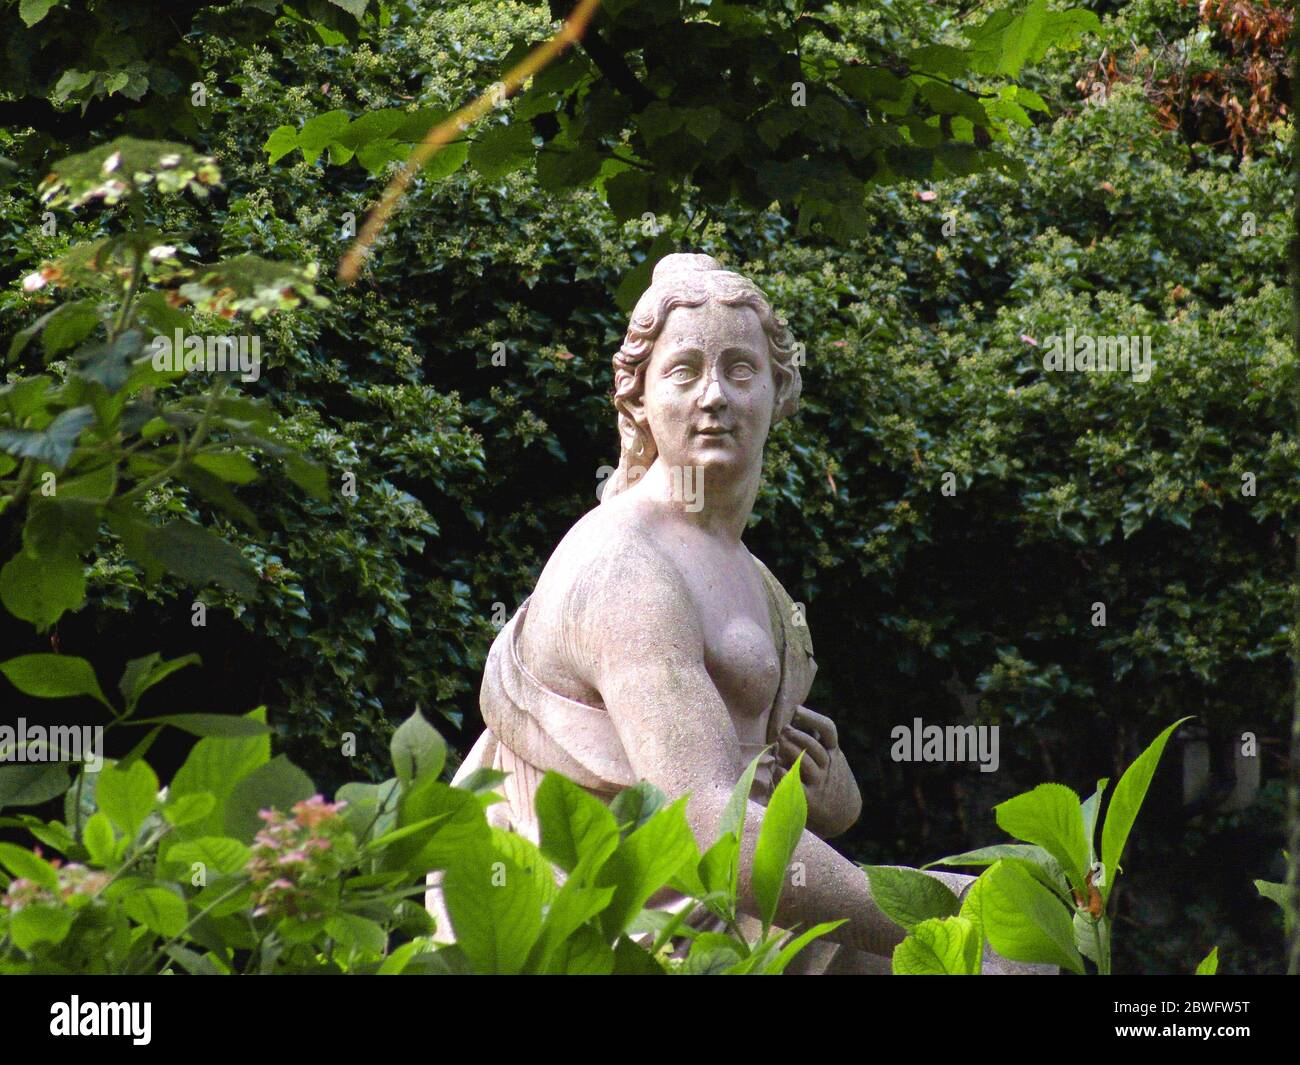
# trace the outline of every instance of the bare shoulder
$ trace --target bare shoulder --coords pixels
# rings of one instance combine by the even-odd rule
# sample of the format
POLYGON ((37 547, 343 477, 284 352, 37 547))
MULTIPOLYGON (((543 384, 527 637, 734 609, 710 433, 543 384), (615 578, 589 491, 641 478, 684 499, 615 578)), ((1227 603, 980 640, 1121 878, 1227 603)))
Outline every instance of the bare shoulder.
POLYGON ((545 567, 535 591, 529 617, 538 615, 545 629, 564 632, 568 661, 587 677, 612 649, 625 660, 643 653, 670 654, 677 648, 688 654, 699 654, 703 645, 702 622, 685 579, 664 545, 665 523, 654 507, 619 498, 586 514, 567 532, 545 567))

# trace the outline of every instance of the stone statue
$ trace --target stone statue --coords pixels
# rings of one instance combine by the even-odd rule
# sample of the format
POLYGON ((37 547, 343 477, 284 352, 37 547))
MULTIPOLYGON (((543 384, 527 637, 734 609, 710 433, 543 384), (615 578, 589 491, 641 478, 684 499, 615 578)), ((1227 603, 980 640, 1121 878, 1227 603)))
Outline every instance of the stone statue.
MULTIPOLYGON (((752 790, 741 855, 741 908, 754 913, 749 869, 766 798, 800 753, 810 817, 793 859, 803 864, 805 884, 783 891, 776 924, 804 928, 825 920, 848 918, 836 932, 805 950, 791 971, 888 972, 891 951, 905 934, 874 906, 865 872, 824 842, 855 823, 863 802, 831 719, 803 705, 816 670, 809 631, 782 586, 741 541, 760 483, 765 440, 773 425, 797 410, 801 384, 793 337, 756 285, 705 255, 672 254, 659 262, 613 361, 621 459, 597 506, 572 526, 544 567, 535 589, 497 636, 489 654, 480 697, 486 729, 457 774, 458 781, 482 766, 505 771, 504 801, 487 809, 493 823, 538 840, 532 796, 546 770, 557 770, 603 799, 645 778, 671 798, 690 793, 686 814, 703 850, 713 842, 728 795, 748 762, 766 747, 752 790)), ((445 917, 434 874, 427 904, 436 917, 445 917)), ((959 894, 972 877, 937 872, 959 894)), ((669 908, 683 902, 665 890, 651 904, 669 908)))

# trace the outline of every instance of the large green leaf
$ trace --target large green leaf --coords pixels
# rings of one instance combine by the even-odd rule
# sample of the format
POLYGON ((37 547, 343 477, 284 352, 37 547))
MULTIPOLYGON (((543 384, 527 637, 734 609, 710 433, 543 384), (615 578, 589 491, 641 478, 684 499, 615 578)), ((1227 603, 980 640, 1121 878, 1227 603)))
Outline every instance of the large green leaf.
POLYGON ((513 974, 521 971, 542 928, 542 896, 534 876, 520 868, 512 858, 491 846, 477 845, 466 849, 447 870, 441 885, 458 946, 470 960, 476 972, 483 974, 513 974))
POLYGON ((312 797, 316 792, 315 786, 307 774, 282 754, 257 767, 239 780, 230 791, 225 806, 225 834, 241 840, 251 840, 262 826, 259 811, 273 808, 287 813, 294 804, 312 797))
POLYGON ((613 940, 637 914, 652 894, 665 885, 683 865, 698 858, 697 846, 685 815, 686 798, 683 797, 657 812, 650 820, 624 838, 596 876, 596 886, 617 888, 614 897, 601 916, 602 929, 609 940, 613 940))
POLYGON ((911 934, 895 948, 892 958, 892 970, 895 975, 978 975, 982 943, 976 924, 962 916, 951 916, 943 919, 932 918, 921 922, 911 929, 911 934))
POLYGON ((776 786, 768 803, 753 859, 752 888, 762 921, 766 927, 773 922, 777 911, 787 868, 806 824, 807 806, 801 779, 802 752, 795 764, 776 786))
POLYGON ((405 784, 427 775, 437 776, 442 770, 446 757, 446 744, 440 735, 423 717, 417 708, 396 730, 390 744, 390 751, 396 776, 405 784))
POLYGON ((338 140, 349 125, 350 119, 345 111, 337 109, 314 116, 305 123, 297 138, 297 147, 301 149, 307 163, 314 163, 326 147, 338 140))
POLYGON ((26 694, 43 698, 62 698, 83 695, 90 696, 108 708, 112 708, 99 685, 92 666, 87 660, 78 657, 50 654, 30 654, 10 659, 0 664, 0 670, 14 686, 26 694))
POLYGON ((122 907, 132 919, 164 938, 177 937, 185 927, 188 920, 188 911, 185 901, 172 892, 162 887, 145 887, 127 894, 122 900, 122 907))
POLYGON ((598 888, 585 886, 571 877, 565 883, 547 910, 541 933, 533 947, 526 966, 526 971, 540 974, 552 972, 551 962, 560 946, 582 926, 596 917, 612 901, 616 890, 613 886, 598 888))
POLYGON ((396 802, 400 784, 395 777, 378 785, 359 782, 349 782, 337 790, 335 800, 346 803, 342 813, 358 839, 364 843, 369 839, 370 834, 381 835, 396 821, 396 802))
POLYGON ((490 846, 490 833, 481 802, 471 793, 445 784, 431 776, 425 776, 403 789, 398 801, 397 827, 372 845, 383 848, 385 869, 403 868, 421 874, 433 869, 445 869, 472 846, 490 846), (392 842, 386 841, 402 832, 408 833, 392 842))
POLYGON ((247 737, 265 734, 270 731, 268 726, 244 716, 204 713, 176 714, 133 720, 132 725, 169 725, 196 736, 205 737, 247 737))
POLYGON ((1088 860, 1089 869, 1096 862, 1096 826, 1100 809, 1101 800, 1109 782, 1109 778, 1102 778, 1097 783, 1096 789, 1093 794, 1081 804, 1081 815, 1089 853, 1088 860))
POLYGON ((134 838, 146 818, 157 807, 159 784, 156 774, 143 760, 136 760, 128 768, 110 764, 101 769, 96 790, 96 800, 99 807, 128 838, 134 838))
POLYGON ((1102 861, 1104 865, 1103 899, 1107 900, 1116 881, 1124 848, 1168 740, 1178 726, 1191 719, 1189 715, 1165 728, 1126 770, 1115 788, 1107 808, 1102 833, 1102 861))
POLYGON ((818 923, 801 934, 788 940, 772 960, 763 969, 764 975, 780 975, 801 951, 813 941, 826 935, 846 922, 843 920, 818 923))
POLYGON ((540 845, 543 854, 573 876, 590 880, 619 845, 618 825, 608 807, 577 785, 560 775, 548 772, 535 792, 534 803, 540 826, 540 845))
POLYGON ((981 875, 978 913, 984 935, 999 954, 1014 961, 1056 964, 1082 975, 1083 963, 1076 946, 1071 916, 1060 900, 1018 865, 1002 860, 981 875))
POLYGON ((610 804, 609 808, 619 825, 621 833, 626 834, 640 827, 666 804, 666 796, 657 787, 644 780, 619 792, 610 804))
POLYGON ((23 22, 27 27, 31 27, 42 21, 53 7, 62 0, 21 0, 19 7, 19 14, 23 22))
POLYGON ((178 670, 193 664, 201 664, 201 658, 196 654, 188 654, 165 662, 157 652, 128 661, 118 685, 119 690, 124 697, 128 711, 133 711, 144 693, 178 670))
MULTIPOLYGON (((209 792, 217 799, 212 811, 200 821, 178 828, 177 833, 183 838, 225 835, 226 804, 231 793, 239 781, 270 760, 270 738, 268 733, 259 736, 230 738, 211 737, 202 739, 194 746, 169 786, 169 800, 182 795, 209 792)), ((265 724, 265 708, 259 708, 245 716, 265 724)))
POLYGON ((325 930, 332 939, 346 950, 358 953, 364 956, 381 956, 387 947, 387 934, 381 925, 370 919, 357 914, 341 912, 326 919, 325 930))
POLYGON ((85 823, 82 833, 82 840, 93 862, 102 867, 109 867, 113 861, 117 837, 110 818, 102 811, 98 811, 85 823))
POLYGON ((0 602, 13 616, 30 623, 42 632, 47 631, 66 612, 80 609, 86 598, 85 568, 76 557, 63 555, 54 558, 38 559, 26 550, 19 552, 0 569, 0 602))
POLYGON ((872 898, 876 904, 889 919, 909 930, 928 920, 952 916, 958 913, 960 906, 959 898, 938 878, 914 869, 885 866, 863 866, 869 878, 872 898))
POLYGON ((468 158, 470 164, 486 179, 495 180, 528 164, 535 154, 531 127, 526 123, 516 122, 509 125, 493 125, 478 135, 469 149, 468 158))
POLYGON ((147 551, 170 572, 193 586, 201 588, 215 582, 244 599, 254 598, 258 591, 258 573, 242 553, 206 528, 187 521, 176 521, 161 527, 149 529, 144 535, 144 545, 147 551))
POLYGON ((55 866, 25 848, 12 843, 0 842, 0 863, 16 877, 24 878, 52 892, 57 892, 59 887, 58 874, 55 866))
POLYGON ((0 450, 21 458, 30 458, 60 471, 66 468, 81 433, 94 423, 95 415, 91 406, 81 406, 62 411, 42 430, 17 429, 0 431, 0 450))
POLYGON ((1054 857, 1064 870, 1075 890, 1082 893, 1085 889, 1084 880, 1087 872, 1089 848, 1085 837, 1079 797, 1072 789, 1060 784, 1047 783, 997 805, 994 809, 998 825, 1011 836, 1041 847, 1054 857))
POLYGON ((20 764, 0 765, 0 809, 12 806, 32 806, 39 805, 66 792, 71 785, 72 779, 65 765, 57 763, 20 764))
POLYGON ((56 945, 60 943, 67 937, 76 914, 74 910, 42 904, 35 904, 24 908, 14 913, 9 921, 9 934, 16 946, 25 951, 30 951, 39 943, 45 942, 56 945))

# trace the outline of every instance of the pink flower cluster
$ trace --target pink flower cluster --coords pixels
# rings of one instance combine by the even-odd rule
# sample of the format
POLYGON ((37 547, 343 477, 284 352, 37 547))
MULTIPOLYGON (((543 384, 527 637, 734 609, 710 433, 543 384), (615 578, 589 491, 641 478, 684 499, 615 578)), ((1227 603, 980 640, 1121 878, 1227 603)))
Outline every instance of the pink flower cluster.
MULTIPOLYGON (((75 896, 93 897, 107 885, 110 879, 109 874, 91 869, 80 863, 63 864, 60 859, 52 859, 49 863, 57 869, 59 886, 57 894, 44 886, 23 877, 14 878, 0 899, 0 905, 14 913, 34 904, 55 905, 61 902, 65 903, 75 896)), ((37 847, 34 852, 37 857, 41 857, 41 850, 37 847)))
POLYGON ((246 868, 253 886, 254 916, 299 917, 306 919, 317 915, 323 907, 322 887, 334 886, 338 873, 346 866, 354 851, 355 841, 338 812, 346 806, 345 802, 327 803, 319 794, 293 805, 290 816, 269 808, 258 813, 266 826, 254 837, 252 854, 246 868))

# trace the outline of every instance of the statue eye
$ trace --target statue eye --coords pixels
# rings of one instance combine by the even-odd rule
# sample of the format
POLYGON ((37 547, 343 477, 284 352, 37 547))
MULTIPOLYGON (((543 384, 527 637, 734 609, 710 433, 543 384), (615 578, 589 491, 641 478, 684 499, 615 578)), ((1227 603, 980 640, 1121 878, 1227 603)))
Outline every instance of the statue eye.
POLYGON ((668 378, 678 383, 685 383, 692 379, 696 376, 694 369, 689 366, 681 365, 670 371, 667 375, 668 378))
POLYGON ((729 374, 734 380, 747 380, 753 378, 756 373, 755 369, 747 363, 742 362, 733 366, 729 374))

